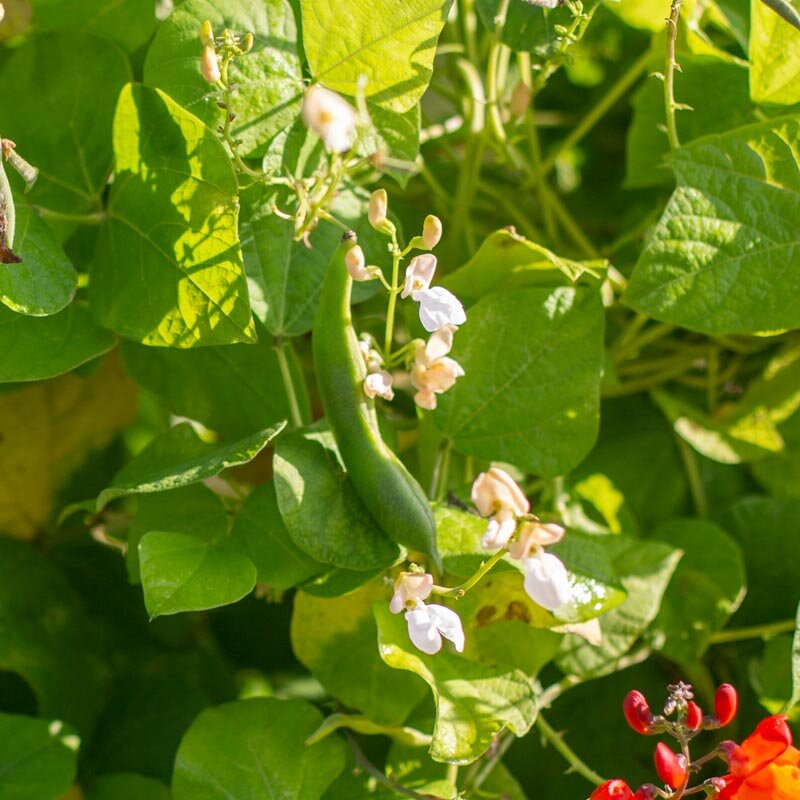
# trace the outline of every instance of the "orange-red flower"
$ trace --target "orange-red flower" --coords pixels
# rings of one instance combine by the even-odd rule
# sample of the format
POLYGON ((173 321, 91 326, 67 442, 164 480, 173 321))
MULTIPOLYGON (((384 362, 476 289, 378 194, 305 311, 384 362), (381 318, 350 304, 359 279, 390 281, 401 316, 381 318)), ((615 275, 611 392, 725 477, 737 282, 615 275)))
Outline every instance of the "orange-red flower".
POLYGON ((800 751, 792 746, 792 734, 787 724, 785 715, 775 715, 764 720, 757 726, 753 734, 740 745, 731 744, 729 751, 729 774, 724 777, 725 787, 719 795, 719 800, 797 800, 800 796, 800 751))

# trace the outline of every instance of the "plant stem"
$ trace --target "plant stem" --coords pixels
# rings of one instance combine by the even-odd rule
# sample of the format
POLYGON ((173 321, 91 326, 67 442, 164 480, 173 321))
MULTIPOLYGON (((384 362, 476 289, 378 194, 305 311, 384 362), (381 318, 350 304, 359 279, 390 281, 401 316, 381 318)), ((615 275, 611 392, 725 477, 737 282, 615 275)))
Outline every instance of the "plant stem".
POLYGON ((107 214, 105 211, 83 214, 74 214, 56 211, 51 209, 39 206, 33 206, 34 210, 45 220, 79 225, 92 226, 101 225, 107 220, 107 214))
POLYGON ((441 502, 445 495, 447 489, 452 443, 450 440, 445 438, 441 442, 437 450, 436 460, 431 481, 431 486, 429 494, 435 502, 441 502))
POLYGON ((559 196, 549 188, 542 178, 541 189, 547 196, 548 205, 553 209, 563 229, 579 249, 583 251, 584 255, 591 259, 599 259, 601 255, 569 212, 559 196))
POLYGON ((767 639, 777 635, 793 632, 797 626, 796 620, 791 619, 763 625, 725 630, 712 634, 709 639, 710 644, 719 644, 737 642, 756 638, 767 639))
POLYGON ((504 737, 498 743, 494 751, 482 766, 473 779, 469 784, 470 788, 474 790, 478 790, 507 752, 514 740, 514 736, 510 732, 506 732, 504 737))
POLYGON ((676 438, 689 482, 691 492, 696 511, 698 516, 703 519, 708 517, 709 509, 708 503, 702 483, 697 464, 695 453, 687 442, 681 437, 676 434, 676 438))
POLYGON ((275 344, 275 350, 277 357, 284 387, 289 405, 291 420, 293 427, 301 427, 304 423, 302 414, 299 405, 295 387, 290 368, 286 352, 286 348, 291 346, 281 337, 277 337, 275 344))
POLYGON ((546 740, 550 742, 556 751, 560 753, 570 765, 573 771, 579 774, 595 785, 599 785, 603 783, 604 779, 582 761, 578 755, 571 749, 564 739, 563 736, 553 729, 540 713, 537 718, 536 725, 540 730, 546 740))
POLYGON ((676 46, 679 20, 682 0, 672 0, 670 16, 667 21, 667 50, 664 80, 664 90, 667 136, 669 140, 670 148, 674 150, 680 147, 675 114, 677 107, 674 96, 674 80, 675 70, 678 66, 676 62, 676 46))
POLYGON ((395 241, 392 256, 393 260, 392 269, 392 277, 386 323, 383 356, 385 361, 389 362, 392 352, 393 334, 397 297, 400 290, 398 286, 399 280, 399 267, 401 258, 401 254, 395 241))
POLYGON ((503 548, 486 561, 482 563, 480 567, 469 579, 459 586, 451 588, 434 585, 432 588, 432 593, 437 595, 451 597, 458 599, 462 597, 484 577, 506 554, 508 548, 503 548))
POLYGON ((580 122, 570 133, 541 164, 542 176, 546 175, 553 169, 560 154, 572 148, 588 134, 599 121, 640 77, 644 73, 651 58, 649 49, 639 57, 584 117, 580 122))

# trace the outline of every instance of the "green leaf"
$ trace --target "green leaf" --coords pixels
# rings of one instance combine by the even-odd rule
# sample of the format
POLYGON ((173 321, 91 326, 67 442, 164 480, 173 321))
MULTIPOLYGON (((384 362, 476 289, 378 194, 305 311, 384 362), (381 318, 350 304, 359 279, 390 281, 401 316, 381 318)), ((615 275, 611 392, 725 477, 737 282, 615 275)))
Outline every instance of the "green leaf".
POLYGON ((660 610, 648 633, 657 649, 667 657, 683 665, 698 663, 708 646, 711 635, 725 626, 730 617, 740 606, 746 591, 745 567, 739 546, 726 532, 715 524, 704 520, 684 519, 669 522, 659 527, 653 537, 681 549, 684 554, 663 597, 660 610))
POLYGON ((755 103, 789 106, 800 102, 800 32, 760 0, 751 0, 751 27, 749 45, 750 75, 750 94, 755 103))
MULTIPOLYGON (((187 349, 154 348, 129 342, 122 342, 121 351, 128 371, 140 385, 164 399, 173 413, 196 420, 225 437, 231 438, 244 436, 290 416, 289 404, 283 387, 279 363, 271 337, 262 333, 258 344, 241 344, 187 349)), ((290 365, 296 378, 300 405, 305 417, 310 418, 307 395, 300 392, 300 367, 290 351, 289 356, 290 365)))
POLYGON ((417 677, 389 668, 381 659, 377 645, 378 633, 372 610, 374 602, 389 603, 391 589, 375 581, 348 595, 330 600, 312 597, 300 591, 295 596, 291 630, 292 649, 297 657, 335 698, 345 705, 359 710, 378 723, 397 725, 405 721, 412 710, 426 695, 425 685, 417 677))
POLYGON ((486 752, 499 732, 507 727, 518 736, 524 736, 535 720, 537 709, 534 686, 522 671, 508 667, 479 664, 444 650, 432 656, 417 651, 409 640, 403 615, 392 615, 386 603, 374 605, 374 613, 378 624, 380 656, 392 668, 413 672, 423 678, 430 687, 436 704, 436 717, 430 754, 434 761, 463 764, 475 761, 486 752))
POLYGON ((0 71, 0 128, 3 136, 17 142, 25 158, 40 170, 38 180, 28 196, 31 203, 72 214, 98 211, 101 206, 100 196, 106 185, 113 163, 111 133, 114 104, 122 87, 130 78, 130 69, 126 58, 113 43, 87 34, 63 33, 33 37, 15 51, 0 71), (44 119, 53 123, 42 125, 44 119))
POLYGON ((380 155, 377 160, 378 168, 389 174, 404 188, 412 175, 417 170, 416 163, 419 153, 420 139, 421 107, 417 104, 404 113, 398 113, 384 108, 373 102, 366 102, 371 124, 362 131, 357 143, 358 153, 366 157, 376 154, 380 155), (396 167, 392 167, 392 162, 403 162, 396 167))
POLYGON ((176 758, 173 786, 174 800, 250 800, 261 797, 285 800, 318 800, 344 767, 344 744, 334 736, 310 746, 304 742, 321 724, 323 717, 314 707, 304 701, 261 698, 234 702, 208 709, 197 718, 184 737, 176 758))
POLYGON ((256 341, 237 235, 237 181, 227 153, 214 132, 160 91, 131 83, 121 92, 114 121, 114 147, 116 171, 109 202, 107 224, 102 228, 99 249, 90 273, 90 301, 99 322, 124 336, 151 345, 182 347, 256 341))
POLYGON ((13 240, 15 253, 23 260, 19 264, 4 265, 0 275, 0 301, 14 311, 35 316, 43 316, 57 313, 69 304, 75 293, 77 285, 77 273, 47 224, 27 204, 17 202, 15 234, 13 240))
POLYGON ((600 617, 600 624, 603 640, 598 648, 573 635, 566 637, 557 663, 564 673, 585 676, 608 668, 614 660, 625 654, 645 631, 658 613, 663 596, 682 555, 681 551, 661 542, 646 541, 620 536, 608 536, 605 543, 612 559, 614 568, 627 594, 627 598, 622 604, 600 617))
POLYGON ((599 387, 603 362, 603 310, 597 290, 564 287, 555 289, 529 288, 502 291, 485 297, 471 308, 467 322, 456 337, 452 355, 467 372, 450 391, 442 395, 434 417, 438 427, 449 437, 460 452, 479 457, 508 462, 524 470, 546 476, 561 475, 575 467, 590 450, 598 433, 599 387))
POLYGON ((92 782, 86 795, 86 800, 171 800, 171 794, 167 786, 151 778, 131 773, 120 773, 122 774, 105 775, 92 782))
POLYGON ((236 517, 231 534, 231 540, 250 558, 257 570, 258 582, 282 591, 319 574, 326 567, 310 557, 294 543, 280 515, 274 482, 270 481, 257 487, 250 493, 236 517))
POLYGON ((146 43, 156 28, 157 21, 154 3, 140 0, 71 0, 66 4, 61 0, 30 0, 37 31, 64 31, 92 33, 112 40, 129 52, 133 52, 146 43))
MULTIPOLYGON (((19 674, 32 687, 40 714, 66 720, 85 735, 90 731, 104 703, 108 676, 101 642, 80 598, 59 568, 34 547, 0 536, 0 670, 19 674)), ((29 800, 33 795, 23 795, 19 800, 29 800)), ((0 733, 0 748, 6 737, 0 733)))
POLYGON ((800 597, 800 586, 797 579, 797 564, 800 557, 800 541, 791 532, 797 530, 800 520, 800 500, 774 500, 763 497, 752 497, 740 500, 721 518, 723 526, 741 546, 747 571, 748 591, 740 609, 734 619, 737 626, 759 625, 795 617, 800 597))
MULTIPOLYGON (((704 135, 724 132, 756 121, 758 116, 749 96, 747 65, 731 59, 724 59, 713 55, 685 53, 679 56, 681 69, 676 85, 677 98, 693 110, 677 110, 676 119, 680 140, 684 145, 704 135), (708 86, 714 86, 714 91, 709 93, 708 86)), ((634 116, 626 137, 626 186, 632 188, 673 184, 672 172, 665 160, 669 153, 669 143, 663 127, 666 123, 663 82, 651 76, 633 97, 634 116)), ((655 69, 663 69, 663 57, 659 51, 659 64, 655 69)), ((656 20, 662 28, 663 22, 657 15, 656 20)))
POLYGON ((800 702, 800 606, 798 606, 798 611, 796 617, 797 623, 792 641, 791 654, 791 696, 782 709, 783 713, 788 713, 797 707, 800 702))
POLYGON ((136 457, 114 476, 109 487, 102 491, 93 505, 98 513, 112 500, 126 495, 164 491, 199 482, 217 474, 224 469, 251 461, 286 426, 284 422, 245 438, 228 444, 216 445, 201 441, 189 423, 182 423, 157 436, 136 457))
POLYGON ((785 445, 784 451, 772 458, 765 458, 751 465, 751 470, 758 483, 774 496, 787 498, 791 497, 800 498, 800 413, 796 412, 779 427, 778 431, 785 445))
POLYGON ((216 104, 219 93, 202 78, 200 71, 202 48, 198 33, 202 22, 209 20, 216 36, 228 29, 242 37, 248 32, 254 35, 254 46, 247 54, 232 61, 229 67, 229 80, 238 86, 234 108, 238 119, 231 127, 231 136, 242 141, 242 153, 247 154, 259 149, 279 132, 289 126, 299 113, 303 85, 294 14, 289 0, 189 0, 177 7, 161 27, 148 52, 144 73, 145 83, 161 89, 215 130, 224 120, 224 113, 216 104))
POLYGON ((792 698, 794 682, 794 667, 793 638, 788 635, 779 635, 767 640, 760 658, 749 663, 749 677, 760 703, 771 714, 787 713, 791 722, 796 722, 798 718, 798 711, 792 698))
POLYGON ((358 85, 362 75, 368 77, 363 93, 367 99, 385 108, 401 113, 409 110, 419 101, 431 78, 436 44, 449 12, 451 0, 414 0, 410 2, 393 1, 376 14, 373 5, 361 0, 301 0, 304 48, 313 78, 334 91, 353 97, 358 94, 358 85))
POLYGON ((146 533, 139 545, 140 571, 146 609, 152 619, 160 615, 209 609, 236 602, 249 593, 256 584, 256 569, 252 562, 234 546, 224 540, 225 530, 219 531, 215 541, 205 541, 197 537, 180 533, 156 531, 146 533))
POLYGON ((350 570, 369 570, 388 567, 400 558, 400 549, 382 531, 366 509, 349 481, 341 464, 332 433, 318 428, 292 432, 280 438, 276 446, 273 465, 278 503, 284 522, 295 544, 316 560, 350 570))
POLYGON ((5 800, 58 800, 71 784, 77 771, 77 752, 81 741, 61 722, 0 713, 0 773, 2 780, 0 787, 0 796, 5 800))
POLYGON ((704 138, 672 154, 678 185, 639 259, 623 299, 635 309, 663 321, 706 333, 758 333, 800 327, 800 260, 796 220, 800 214, 800 173, 797 144, 800 139, 800 117, 786 117, 704 138))
POLYGON ((606 262, 578 262, 563 258, 542 246, 508 229, 501 229, 490 234, 468 262, 444 278, 441 284, 457 295, 462 301, 469 304, 494 291, 522 286, 562 286, 593 278, 601 279, 606 262))
POLYGON ((378 576, 385 572, 385 568, 379 568, 368 570, 352 570, 334 567, 321 575, 303 583, 301 587, 303 592, 316 597, 335 598, 348 594, 362 587, 378 576))
POLYGON ((133 583, 140 583, 139 544, 146 533, 163 529, 189 535, 198 539, 209 541, 217 534, 227 529, 228 517, 225 508, 217 495, 202 484, 196 483, 167 491, 141 495, 137 500, 137 510, 128 532, 126 557, 129 580, 133 583))
POLYGON ((58 313, 47 317, 29 317, 0 307, 0 338, 3 342, 3 349, 0 353, 0 383, 44 380, 72 370, 80 365, 109 351, 117 341, 114 336, 95 324, 88 310, 82 304, 74 303, 58 313))

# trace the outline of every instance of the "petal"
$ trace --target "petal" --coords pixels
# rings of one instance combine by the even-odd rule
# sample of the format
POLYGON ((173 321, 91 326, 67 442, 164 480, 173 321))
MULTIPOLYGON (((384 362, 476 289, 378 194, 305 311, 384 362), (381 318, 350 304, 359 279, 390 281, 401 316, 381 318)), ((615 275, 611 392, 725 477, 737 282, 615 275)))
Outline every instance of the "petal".
POLYGON ((421 605, 416 608, 406 612, 405 616, 408 626, 409 639, 418 649, 427 654, 432 655, 438 652, 442 645, 442 639, 435 623, 431 618, 427 606, 421 605))
POLYGON ((787 724, 785 715, 774 715, 763 720, 758 724, 753 734, 742 742, 740 749, 744 757, 731 761, 731 772, 738 777, 751 775, 784 754, 792 742, 792 734, 787 724))
POLYGON ((442 287, 435 287, 412 292, 413 299, 420 303, 420 320, 424 328, 429 332, 434 332, 447 325, 461 325, 467 320, 462 304, 452 293, 442 287))
POLYGON ((452 347, 454 333, 456 329, 456 325, 445 325, 430 336, 425 349, 426 355, 429 360, 434 360, 446 356, 450 351, 452 347))
POLYGON ((446 607, 436 604, 429 604, 427 609, 431 618, 434 622, 440 634, 452 642, 458 652, 463 652, 465 639, 461 620, 457 613, 446 607))
POLYGON ((532 600, 544 608, 553 611, 569 602, 571 596, 568 573, 563 563, 554 555, 547 553, 542 553, 524 560, 523 565, 525 572, 524 587, 526 592, 532 600))
POLYGON ((498 549, 506 546, 516 528, 517 522, 513 516, 508 516, 498 513, 489 521, 486 533, 482 540, 482 547, 487 550, 498 549))

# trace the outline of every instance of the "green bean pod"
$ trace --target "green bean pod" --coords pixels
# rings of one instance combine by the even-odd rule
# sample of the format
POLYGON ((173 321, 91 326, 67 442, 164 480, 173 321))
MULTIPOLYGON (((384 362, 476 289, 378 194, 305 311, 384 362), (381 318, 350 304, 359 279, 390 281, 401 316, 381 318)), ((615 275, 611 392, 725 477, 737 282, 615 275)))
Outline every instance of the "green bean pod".
POLYGON ((441 561, 437 548, 435 523, 428 500, 419 484, 383 440, 379 431, 374 401, 365 394, 363 386, 367 371, 352 323, 351 312, 352 281, 345 264, 345 255, 356 243, 355 233, 347 232, 332 258, 321 292, 320 303, 313 333, 313 358, 319 391, 325 412, 350 480, 364 504, 385 533, 396 542, 429 555, 439 570, 441 561))

